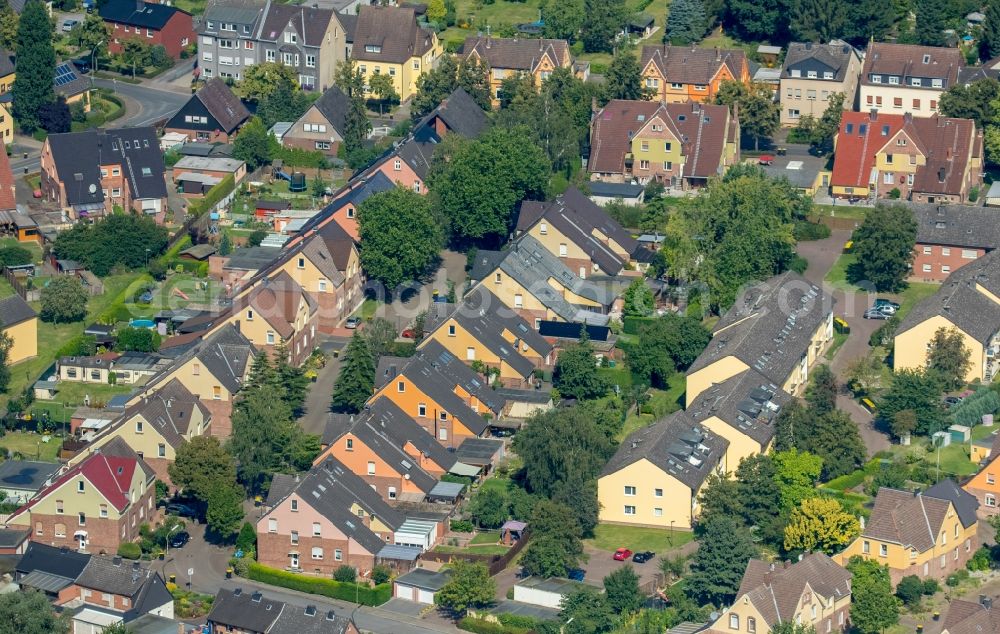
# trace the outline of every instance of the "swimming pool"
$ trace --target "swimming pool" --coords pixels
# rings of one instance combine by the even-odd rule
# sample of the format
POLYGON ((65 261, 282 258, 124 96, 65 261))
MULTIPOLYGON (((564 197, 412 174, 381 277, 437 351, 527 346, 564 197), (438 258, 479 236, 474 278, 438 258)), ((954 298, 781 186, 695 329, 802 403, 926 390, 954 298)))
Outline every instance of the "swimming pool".
POLYGON ((130 327, 139 328, 154 328, 155 324, 153 320, 147 319, 136 319, 129 322, 130 327))

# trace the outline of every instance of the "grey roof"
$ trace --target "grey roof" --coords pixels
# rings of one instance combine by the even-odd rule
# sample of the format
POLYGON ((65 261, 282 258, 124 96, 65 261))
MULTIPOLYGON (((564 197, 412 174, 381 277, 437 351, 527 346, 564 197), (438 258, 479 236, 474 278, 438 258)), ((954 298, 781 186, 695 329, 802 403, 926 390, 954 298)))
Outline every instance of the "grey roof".
POLYGON ((476 254, 475 259, 469 273, 469 280, 478 281, 483 279, 495 270, 506 255, 505 251, 479 250, 476 254))
POLYGON ((686 412, 675 412, 666 418, 638 430, 629 435, 602 470, 602 476, 614 473, 640 460, 647 460, 692 490, 697 491, 710 473, 714 472, 729 444, 728 440, 693 421, 686 412))
POLYGON ((812 335, 831 314, 835 299, 797 273, 788 271, 745 290, 715 326, 711 342, 689 369, 688 375, 729 356, 734 356, 775 384, 783 385, 810 345, 812 335))
POLYGON ((465 439, 455 451, 456 460, 464 464, 476 466, 483 466, 492 464, 493 460, 502 449, 504 445, 503 441, 499 439, 487 438, 475 438, 471 437, 465 439))
POLYGON ((411 418, 397 405, 388 398, 378 398, 366 406, 364 415, 370 424, 390 441, 395 443, 401 450, 409 443, 445 471, 449 470, 456 461, 454 454, 446 449, 411 418))
POLYGON ((790 622, 800 607, 800 600, 808 587, 825 603, 849 597, 851 593, 851 574, 824 553, 808 553, 794 564, 771 563, 756 559, 749 561, 736 596, 752 603, 767 625, 774 626, 781 622, 790 622))
POLYGON ((154 370, 163 363, 164 358, 157 354, 140 352, 128 351, 119 356, 114 365, 120 369, 126 369, 134 371, 150 371, 154 370))
POLYGON ((158 573, 136 561, 124 560, 120 557, 115 557, 95 555, 90 560, 82 572, 76 580, 77 585, 90 589, 133 598, 140 590, 145 583, 158 573))
POLYGON ((532 294, 535 298, 565 321, 602 325, 608 322, 608 316, 585 307, 572 304, 558 291, 550 285, 550 279, 577 295, 593 301, 606 308, 611 306, 617 294, 602 285, 578 277, 555 256, 531 235, 524 234, 513 243, 499 264, 499 269, 511 277, 532 294))
MULTIPOLYGON (((833 79, 824 81, 843 81, 852 57, 857 55, 853 48, 846 44, 840 45, 828 44, 802 43, 794 42, 789 44, 788 50, 782 70, 782 77, 791 77, 789 70, 807 61, 813 61, 822 65, 829 69, 834 75, 833 79)), ((820 71, 817 81, 823 81, 820 71)))
POLYGON ((65 62, 57 65, 55 69, 54 87, 54 92, 58 95, 69 98, 88 91, 92 87, 89 79, 82 75, 72 63, 65 62))
MULTIPOLYGON (((211 2, 205 9, 205 20, 221 21, 251 25, 263 14, 264 3, 253 0, 221 0, 217 2, 211 2)), ((204 20, 202 26, 204 27, 204 20)))
POLYGON ((328 416, 324 429, 321 435, 321 445, 328 446, 330 445, 353 425, 355 421, 355 415, 335 412, 331 412, 328 416))
POLYGON ((991 250, 1000 245, 1000 210, 978 206, 913 204, 912 208, 918 225, 917 244, 930 244, 991 250))
MULTIPOLYGON (((438 481, 428 494, 428 498, 435 500, 444 500, 455 501, 461 495, 465 488, 464 484, 458 482, 438 481)), ((475 474, 481 470, 477 468, 469 470, 475 474)), ((457 466, 464 467, 469 465, 459 465, 456 463, 457 466)), ((454 469, 449 472, 454 473, 454 469)))
MULTIPOLYGON (((173 619, 150 613, 147 613, 128 623, 128 629, 131 634, 178 634, 179 630, 179 622, 173 619)), ((199 628, 193 631, 200 632, 200 626, 186 626, 185 632, 191 631, 191 628, 199 628)))
POLYGON ((408 454, 382 431, 380 426, 376 427, 370 420, 365 419, 358 422, 350 431, 360 441, 401 475, 412 483, 426 495, 432 490, 438 481, 418 464, 413 457, 408 454))
POLYGON ((15 548, 28 539, 30 535, 30 529, 10 529, 0 528, 0 548, 15 548))
POLYGON ((151 394, 142 398, 126 411, 115 425, 107 427, 107 433, 133 421, 137 417, 141 417, 173 447, 179 447, 184 441, 184 437, 188 432, 195 412, 200 412, 203 421, 208 421, 210 417, 209 409, 177 379, 172 379, 151 394))
POLYGON ((710 387, 698 395, 688 406, 687 411, 692 419, 700 423, 714 416, 751 438, 763 446, 769 444, 776 431, 774 424, 780 410, 792 397, 775 384, 754 369, 749 369, 710 387))
POLYGON ((897 337, 934 316, 942 316, 970 336, 983 343, 988 343, 994 334, 1000 330, 1000 306, 975 287, 981 286, 994 295, 1000 294, 1000 251, 994 251, 957 269, 948 277, 936 293, 920 302, 909 312, 900 324, 896 332, 897 337))
POLYGON ((527 402, 541 404, 545 404, 552 400, 551 393, 546 390, 528 389, 506 388, 502 387, 495 390, 509 402, 527 402))
POLYGON ((977 520, 978 501, 976 497, 963 489, 953 480, 949 478, 941 481, 922 492, 924 496, 952 501, 961 522, 967 528, 973 525, 977 520))
POLYGON ((353 622, 348 617, 336 615, 333 610, 328 608, 320 609, 315 605, 310 605, 303 607, 286 603, 278 616, 266 634, 344 634, 353 622))
POLYGON ((50 546, 36 542, 30 542, 25 553, 15 566, 18 578, 32 572, 38 571, 71 579, 76 579, 87 565, 91 555, 64 548, 50 546))
POLYGON ((64 356, 59 358, 58 363, 60 367, 66 366, 84 368, 106 368, 110 369, 113 365, 113 360, 100 356, 64 356))
POLYGON ((787 144, 786 149, 786 154, 782 156, 773 156, 771 165, 759 166, 767 174, 773 178, 785 178, 795 187, 803 189, 811 188, 815 183, 819 172, 826 169, 827 158, 814 156, 810 154, 807 146, 796 144, 787 144))
POLYGON ((58 175, 66 190, 67 201, 70 205, 102 203, 104 199, 100 181, 100 165, 123 164, 123 174, 128 180, 134 199, 159 199, 167 196, 163 158, 155 128, 148 126, 133 128, 111 129, 92 129, 84 131, 49 135, 46 140, 50 147, 58 175), (95 185, 94 192, 90 194, 90 185, 95 185))
POLYGON ((19 584, 23 587, 33 588, 46 593, 57 593, 63 589, 73 584, 73 579, 37 570, 26 575, 19 580, 19 584))
POLYGON ((402 584, 422 589, 433 591, 441 589, 450 580, 451 575, 449 570, 439 571, 432 571, 425 568, 415 568, 409 572, 396 578, 394 583, 402 584))
POLYGON ((194 245, 180 251, 179 255, 183 256, 186 255, 198 260, 203 260, 214 254, 217 250, 215 246, 208 243, 194 245))
POLYGON ((1000 79, 1000 69, 983 66, 971 66, 959 68, 958 83, 967 86, 975 82, 983 80, 995 80, 1000 79))
POLYGON ((336 131, 343 136, 345 132, 345 123, 346 115, 352 105, 350 99, 338 86, 330 86, 323 94, 313 105, 336 131))
POLYGON ((644 192, 644 187, 638 184, 624 183, 616 183, 601 181, 592 181, 588 185, 592 195, 596 196, 628 199, 629 198, 637 198, 644 192))
POLYGON ((265 503, 267 507, 274 507, 297 487, 301 480, 298 475, 294 475, 279 473, 274 473, 270 485, 265 503))
POLYGON ((9 327, 36 317, 37 313, 21 296, 16 293, 0 300, 0 326, 5 327, 9 327))
POLYGON ((235 173, 240 167, 245 165, 244 161, 232 158, 222 157, 184 156, 174 166, 174 170, 203 170, 235 173))
POLYGON ((300 44, 307 47, 318 47, 323 43, 323 39, 331 20, 337 14, 331 9, 320 8, 309 5, 288 5, 277 3, 268 3, 266 13, 259 34, 259 39, 266 41, 275 42, 280 38, 280 34, 289 26, 297 33, 300 40, 300 44))
POLYGON ((36 491, 41 489, 50 478, 57 473, 62 465, 58 463, 22 460, 10 460, 0 463, 0 488, 14 490, 36 491))
POLYGON ((489 125, 489 119, 487 114, 479 105, 463 88, 459 87, 447 97, 415 127, 427 125, 435 117, 439 117, 446 125, 450 131, 471 139, 479 136, 489 125))
POLYGON ((282 602, 264 597, 259 591, 251 593, 238 588, 232 591, 221 589, 216 596, 208 617, 208 623, 257 632, 267 632, 278 616, 284 606, 282 602))
POLYGON ((265 267, 274 261, 281 254, 281 249, 277 247, 267 247, 260 246, 256 247, 248 247, 235 250, 230 256, 224 267, 228 269, 249 270, 258 270, 265 267))

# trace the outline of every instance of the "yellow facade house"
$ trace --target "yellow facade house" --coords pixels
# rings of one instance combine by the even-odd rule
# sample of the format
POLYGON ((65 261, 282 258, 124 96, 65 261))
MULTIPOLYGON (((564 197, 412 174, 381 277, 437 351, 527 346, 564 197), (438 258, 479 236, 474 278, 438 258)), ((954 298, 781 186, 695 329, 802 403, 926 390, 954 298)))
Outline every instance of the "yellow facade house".
POLYGON ((12 339, 12 346, 9 352, 8 363, 14 364, 37 356, 37 329, 38 319, 37 314, 17 293, 0 300, 0 330, 12 339))
POLYGON ((979 546, 977 509, 979 504, 974 496, 963 490, 952 480, 946 479, 924 491, 915 493, 886 488, 879 489, 870 518, 862 529, 862 534, 834 559, 845 566, 851 557, 858 556, 887 565, 894 586, 905 576, 916 575, 921 578, 943 579, 964 567, 979 546))
POLYGON ((816 632, 840 632, 846 630, 851 602, 851 574, 824 553, 808 553, 797 562, 770 562, 754 559, 749 561, 734 603, 713 622, 708 630, 709 634, 728 634, 732 632, 746 632, 756 634, 769 634, 780 623, 796 623, 814 627, 816 632))
POLYGON ((833 298, 799 274, 788 271, 744 291, 715 326, 712 341, 689 368, 686 383, 686 397, 689 407, 700 394, 711 387, 747 370, 753 368, 771 382, 789 394, 798 395, 804 391, 810 369, 828 348, 833 338, 833 298))
POLYGON ((754 369, 749 369, 707 389, 688 405, 687 414, 694 420, 714 433, 723 437, 729 442, 724 461, 728 472, 734 472, 744 458, 766 452, 770 449, 775 433, 775 421, 782 408, 793 398, 754 369))
POLYGON ((665 528, 691 529, 700 512, 698 497, 710 473, 727 471, 725 456, 729 441, 693 421, 686 412, 676 412, 668 417, 630 434, 602 471, 598 480, 599 520, 605 523, 665 528))
POLYGON ((359 11, 351 56, 364 77, 367 85, 375 74, 387 74, 391 79, 394 87, 401 100, 405 101, 416 93, 418 78, 431 70, 443 50, 435 32, 419 26, 414 9, 402 7, 376 6, 361 6, 359 11))
POLYGON ((893 360, 894 370, 923 368, 927 363, 927 353, 935 333, 941 329, 959 332, 970 354, 971 364, 965 378, 969 381, 992 382, 1000 363, 997 353, 1000 348, 1000 256, 996 250, 963 266, 950 275, 935 294, 919 303, 902 321, 895 335, 893 360))
POLYGON ((574 63, 567 40, 554 39, 496 38, 488 35, 467 37, 462 50, 462 57, 466 60, 474 59, 488 67, 491 97, 495 108, 499 106, 499 96, 502 83, 506 79, 521 76, 531 76, 534 85, 538 87, 558 68, 571 68, 574 63))

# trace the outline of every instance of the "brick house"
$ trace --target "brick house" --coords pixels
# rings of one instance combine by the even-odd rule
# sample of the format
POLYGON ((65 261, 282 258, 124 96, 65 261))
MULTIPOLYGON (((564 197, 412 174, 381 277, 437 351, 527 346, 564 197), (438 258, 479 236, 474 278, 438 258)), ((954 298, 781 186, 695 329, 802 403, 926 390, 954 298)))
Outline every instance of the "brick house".
POLYGON ((1000 484, 998 484, 998 476, 1000 476, 1000 434, 993 437, 988 453, 980 470, 968 481, 962 486, 963 490, 974 496, 979 503, 978 514, 981 519, 987 519, 1000 513, 1000 484))
POLYGON ((156 474, 121 438, 115 438, 74 466, 70 467, 26 504, 15 511, 7 520, 7 527, 25 527, 32 531, 30 540, 58 547, 64 546, 84 552, 115 553, 121 543, 136 541, 139 537, 139 525, 152 522, 158 514, 154 506, 156 474))
POLYGON ((952 272, 992 251, 1000 241, 1000 226, 996 221, 996 211, 988 208, 962 205, 925 205, 912 205, 918 228, 911 274, 912 279, 928 282, 943 282, 952 272))
POLYGON ((466 37, 461 54, 465 60, 477 59, 488 68, 491 97, 495 108, 500 104, 499 97, 503 81, 508 78, 530 76, 536 88, 558 68, 572 68, 574 63, 567 40, 554 39, 498 38, 487 35, 466 37))
POLYGON ((336 615, 331 606, 308 605, 304 607, 285 603, 264 597, 259 591, 245 592, 241 587, 234 590, 222 589, 218 591, 207 619, 209 630, 212 634, 360 634, 358 629, 351 618, 336 615))
POLYGON ((351 106, 350 100, 338 86, 331 86, 323 94, 289 129, 281 138, 282 145, 310 151, 320 151, 329 156, 337 156, 340 145, 343 140, 345 117, 351 106))
POLYGON ((977 634, 981 632, 1000 632, 1000 608, 994 608, 993 603, 994 599, 986 595, 980 595, 978 603, 954 599, 949 603, 948 608, 943 620, 942 634, 977 634))
POLYGON ((234 94, 223 79, 215 78, 207 81, 168 121, 165 126, 165 131, 186 134, 189 141, 214 142, 228 143, 234 136, 240 125, 250 118, 250 113, 239 98, 234 94))
POLYGON ((111 55, 123 52, 125 40, 136 39, 150 46, 162 45, 170 56, 176 60, 180 59, 182 50, 196 41, 192 15, 173 6, 137 0, 109 0, 100 4, 98 10, 111 35, 107 46, 111 55))
POLYGON ((174 618, 174 607, 173 598, 160 574, 138 561, 123 561, 122 557, 93 555, 73 584, 79 588, 79 597, 85 605, 92 606, 121 615, 126 622, 148 613, 169 618, 174 618))

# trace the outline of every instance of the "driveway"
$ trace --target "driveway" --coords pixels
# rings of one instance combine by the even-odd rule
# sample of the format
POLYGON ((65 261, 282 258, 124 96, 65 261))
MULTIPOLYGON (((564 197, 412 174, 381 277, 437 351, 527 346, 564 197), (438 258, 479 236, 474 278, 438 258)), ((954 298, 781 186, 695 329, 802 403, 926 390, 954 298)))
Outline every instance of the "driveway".
POLYGON ((339 337, 335 340, 328 339, 319 345, 327 354, 327 363, 318 373, 316 380, 310 384, 305 402, 303 415, 299 419, 299 424, 306 433, 320 435, 324 432, 330 410, 334 385, 339 374, 341 363, 340 358, 333 355, 333 349, 337 349, 346 344, 346 340, 341 341, 339 337))

